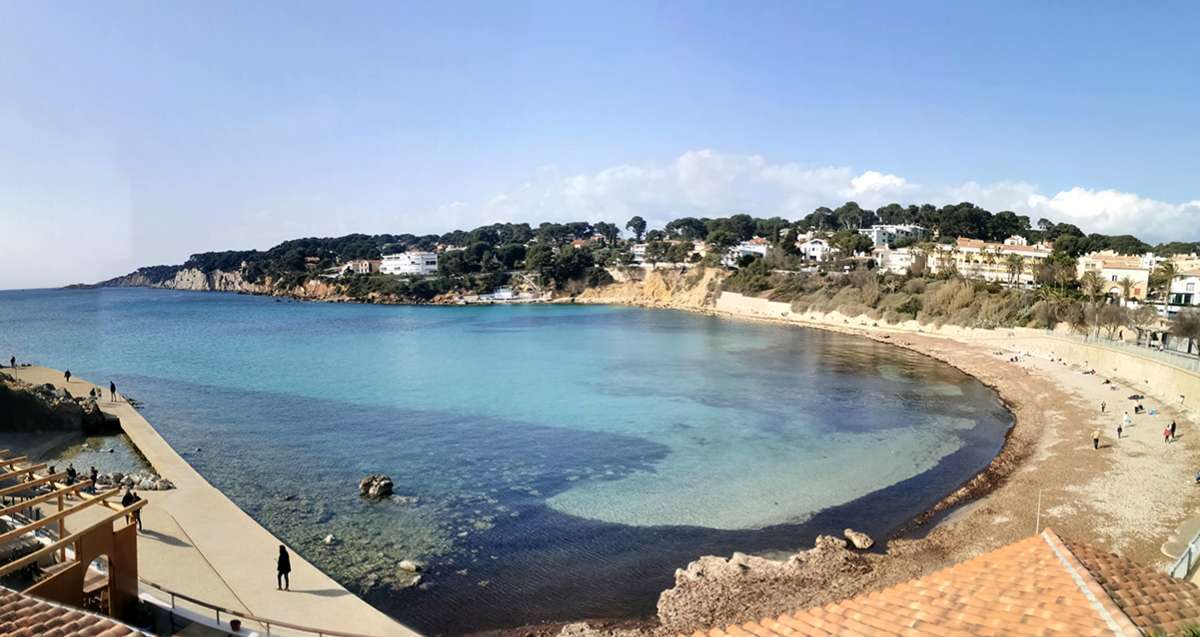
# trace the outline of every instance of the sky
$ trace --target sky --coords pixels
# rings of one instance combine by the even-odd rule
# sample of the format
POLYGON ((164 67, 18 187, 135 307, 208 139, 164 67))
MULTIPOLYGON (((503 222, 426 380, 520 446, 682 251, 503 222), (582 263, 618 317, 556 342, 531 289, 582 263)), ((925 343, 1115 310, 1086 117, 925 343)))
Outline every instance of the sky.
POLYGON ((1077 224, 1087 232, 1132 233, 1150 242, 1200 239, 1200 3, 1023 2, 379 2, 0 2, 0 290, 98 281, 146 265, 180 263, 196 251, 268 248, 284 239, 352 233, 438 233, 500 221, 624 221, 638 213, 655 226, 677 216, 778 215, 797 220, 818 206, 969 202, 1077 224))

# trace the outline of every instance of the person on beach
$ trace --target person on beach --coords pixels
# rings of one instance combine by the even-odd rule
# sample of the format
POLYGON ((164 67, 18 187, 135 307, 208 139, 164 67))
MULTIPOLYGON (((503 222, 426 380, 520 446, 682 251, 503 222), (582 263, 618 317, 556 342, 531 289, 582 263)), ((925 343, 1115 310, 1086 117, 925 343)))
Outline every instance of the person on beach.
POLYGON ((116 387, 114 382, 110 381, 110 402, 116 402, 116 387))
POLYGON ((1119 422, 1116 429, 1118 435, 1118 439, 1121 439, 1123 431, 1123 427, 1121 423, 1119 422))
POLYGON ((290 558, 285 546, 281 544, 279 547, 279 554, 277 560, 277 590, 289 590, 290 585, 289 576, 291 569, 290 562, 290 558))
POLYGON ((1171 439, 1174 440, 1176 436, 1176 420, 1171 420, 1169 427, 1171 439))
POLYGON ((1099 444, 1100 434, 1099 430, 1094 430, 1092 433, 1092 437, 1093 441, 1094 449, 1099 449, 1099 444))
POLYGON ((1123 419, 1124 425, 1127 427, 1132 425, 1132 419, 1127 410, 1124 414, 1123 419))
POLYGON ((1105 413, 1106 409, 1106 401, 1102 401, 1100 407, 1102 415, 1103 414, 1105 413))
POLYGON ((71 377, 71 373, 70 370, 66 370, 64 373, 65 380, 69 385, 71 377))
POLYGON ((1171 434, 1170 427, 1168 426, 1163 429, 1164 443, 1169 444, 1171 441, 1171 434))

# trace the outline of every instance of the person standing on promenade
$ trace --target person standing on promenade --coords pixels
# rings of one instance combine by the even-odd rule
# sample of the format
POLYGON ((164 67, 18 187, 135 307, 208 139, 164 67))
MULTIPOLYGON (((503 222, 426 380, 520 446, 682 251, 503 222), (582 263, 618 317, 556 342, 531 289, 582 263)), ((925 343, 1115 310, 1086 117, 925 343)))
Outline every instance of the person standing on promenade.
POLYGON ((68 385, 70 382, 71 377, 71 373, 69 369, 64 372, 64 374, 65 380, 68 385))
MULTIPOLYGON (((16 369, 16 362, 15 355, 10 357, 10 368, 16 369)), ((1182 399, 1182 395, 1181 398, 1182 399)))
POLYGON ((91 483, 89 490, 93 494, 97 492, 98 474, 97 469, 93 466, 91 466, 89 472, 89 476, 91 483))
POLYGON ((290 585, 289 576, 291 568, 290 563, 290 558, 285 546, 281 544, 279 547, 279 554, 277 560, 277 590, 289 590, 290 585))
POLYGON ((1099 430, 1094 430, 1092 433, 1092 437, 1093 441, 1094 449, 1099 449, 1099 444, 1100 434, 1099 430))
POLYGON ((116 402, 116 386, 114 382, 110 381, 110 402, 116 402))
MULTIPOLYGON (((122 507, 127 507, 141 500, 142 498, 132 491, 132 487, 127 487, 126 492, 121 501, 122 507)), ((132 513, 133 522, 137 525, 138 530, 142 530, 142 523, 140 515, 140 509, 132 513)))

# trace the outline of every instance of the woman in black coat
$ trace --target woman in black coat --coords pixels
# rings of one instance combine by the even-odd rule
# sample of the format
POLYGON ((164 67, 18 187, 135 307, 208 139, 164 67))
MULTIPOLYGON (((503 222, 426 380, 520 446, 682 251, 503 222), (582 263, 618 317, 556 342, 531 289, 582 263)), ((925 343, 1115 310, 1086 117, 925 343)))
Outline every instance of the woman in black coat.
POLYGON ((284 545, 279 545, 279 555, 277 559, 277 589, 288 590, 290 585, 289 578, 289 574, 291 570, 289 555, 284 545))

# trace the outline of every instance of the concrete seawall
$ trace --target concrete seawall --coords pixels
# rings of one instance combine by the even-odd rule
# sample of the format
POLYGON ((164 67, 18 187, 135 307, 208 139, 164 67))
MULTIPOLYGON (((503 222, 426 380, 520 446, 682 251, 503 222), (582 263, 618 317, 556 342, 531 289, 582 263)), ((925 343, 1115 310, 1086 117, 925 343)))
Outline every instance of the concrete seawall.
MULTIPOLYGON (((140 576, 159 585, 218 606, 274 620, 321 629, 381 637, 412 637, 419 635, 358 598, 298 554, 291 550, 291 591, 275 590, 275 558, 282 543, 192 468, 133 407, 119 398, 117 402, 101 401, 101 409, 120 418, 122 429, 158 474, 172 481, 177 489, 141 493, 149 501, 143 512, 144 531, 139 534, 140 576)), ((42 367, 29 367, 10 371, 22 381, 66 387, 76 396, 85 395, 94 385, 74 377, 67 386, 60 371, 42 367)))

